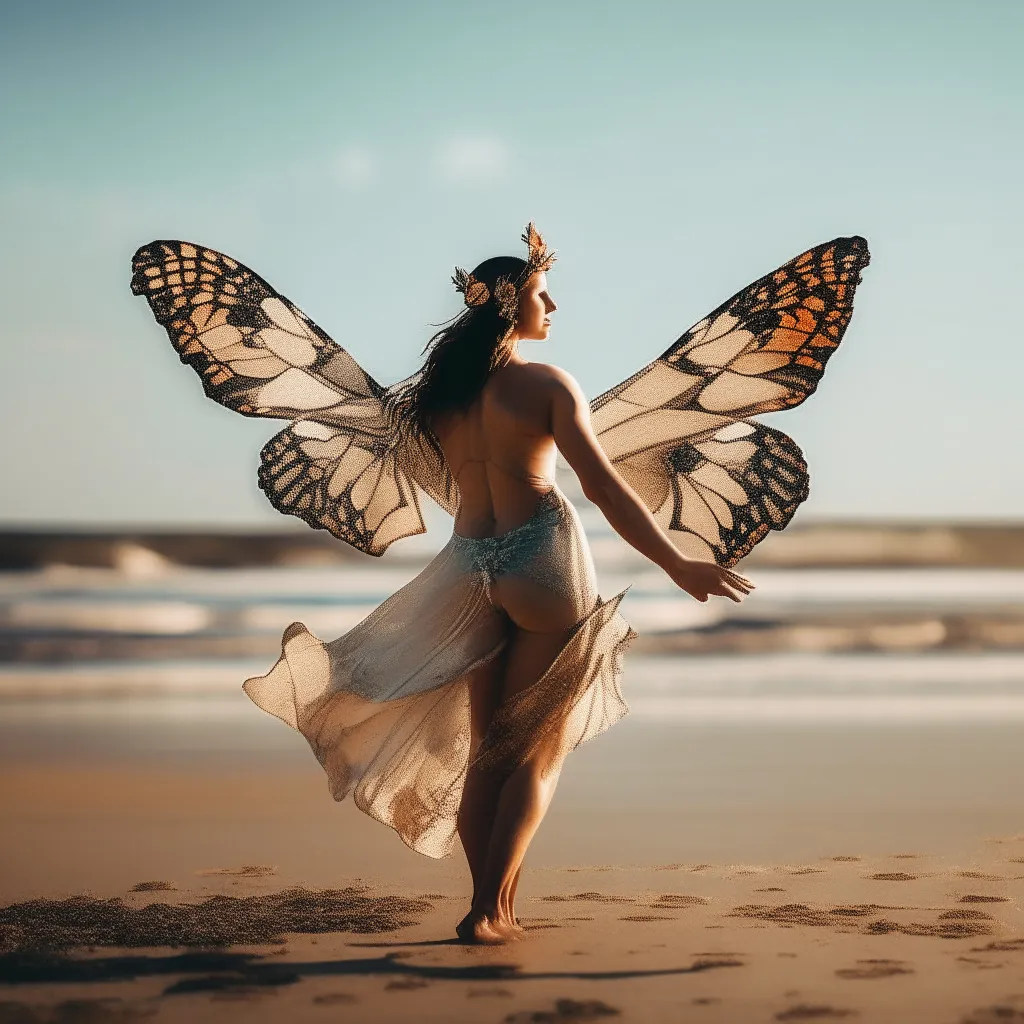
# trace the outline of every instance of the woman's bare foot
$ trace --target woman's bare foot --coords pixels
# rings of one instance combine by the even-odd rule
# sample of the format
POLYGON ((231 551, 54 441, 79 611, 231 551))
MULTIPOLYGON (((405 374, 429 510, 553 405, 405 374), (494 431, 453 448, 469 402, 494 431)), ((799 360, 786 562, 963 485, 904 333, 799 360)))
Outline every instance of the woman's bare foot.
POLYGON ((523 937, 526 932, 517 923, 490 917, 478 912, 470 911, 456 927, 456 933, 463 942, 471 944, 498 945, 516 941, 523 937))

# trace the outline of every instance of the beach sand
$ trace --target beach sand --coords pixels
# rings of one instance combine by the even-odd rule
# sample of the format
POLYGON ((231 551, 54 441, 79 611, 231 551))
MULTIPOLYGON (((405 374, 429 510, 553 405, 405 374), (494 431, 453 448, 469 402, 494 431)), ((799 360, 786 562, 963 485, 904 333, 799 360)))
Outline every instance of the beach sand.
POLYGON ((389 830, 328 798, 320 768, 293 732, 247 708, 221 715, 216 703, 163 706, 150 701, 132 709, 117 701, 69 707, 6 706, 0 724, 0 933, 0 1022, 269 1021, 694 1021, 851 1020, 964 1024, 1024 1020, 1024 807, 1018 722, 847 725, 843 723, 692 725, 629 719, 573 755, 523 876, 518 911, 530 934, 524 942, 498 949, 469 948, 453 942, 453 926, 467 908, 469 879, 458 857, 436 863, 409 852, 389 830))

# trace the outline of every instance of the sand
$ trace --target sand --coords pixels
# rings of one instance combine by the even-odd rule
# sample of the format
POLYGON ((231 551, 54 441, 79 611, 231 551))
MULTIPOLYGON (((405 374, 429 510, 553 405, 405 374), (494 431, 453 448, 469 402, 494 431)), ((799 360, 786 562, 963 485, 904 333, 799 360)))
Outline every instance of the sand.
POLYGON ((130 731, 111 731, 112 710, 91 731, 81 717, 65 728, 9 713, 0 749, 0 1024, 207 1021, 699 1021, 711 1022, 849 1020, 964 1024, 1024 1020, 1024 838, 1013 825, 1021 822, 1019 727, 839 727, 663 728, 630 720, 576 754, 524 874, 519 907, 529 938, 501 949, 468 948, 453 941, 453 926, 466 910, 468 879, 459 859, 432 862, 407 851, 388 830, 327 797, 319 767, 288 731, 254 717, 249 731, 193 718, 159 730, 137 713, 130 731))
MULTIPOLYGON (((119 902, 75 900, 78 917, 89 916, 88 950, 67 950, 78 926, 64 901, 29 904, 33 919, 66 922, 55 951, 41 951, 39 936, 0 956, 0 1020, 115 1021, 142 1019, 194 1021, 317 1021, 335 1019, 374 1021, 552 1021, 597 1019, 730 1021, 859 1019, 912 1022, 1024 1020, 1024 941, 1018 901, 1024 892, 1024 836, 981 845, 970 869, 923 855, 860 859, 853 853, 806 865, 668 865, 644 869, 609 866, 535 871, 521 909, 528 940, 502 949, 466 948, 451 940, 451 926, 461 912, 462 886, 448 883, 438 892, 392 891, 384 878, 341 894, 357 901, 332 918, 292 911, 283 917, 292 930, 243 942, 200 932, 202 948, 126 945, 130 917, 168 922, 202 918, 195 908, 226 903, 217 920, 266 924, 266 906, 288 904, 290 879, 246 865, 226 866, 221 873, 156 881, 106 894, 119 902), (90 908, 107 907, 109 946, 90 908), (389 922, 381 906, 397 907, 408 924, 389 922)), ((142 928, 137 943, 157 942, 162 936, 142 928)), ((0 933, 10 933, 10 907, 0 919, 0 933)), ((298 901, 311 908, 319 903, 308 892, 298 901)))

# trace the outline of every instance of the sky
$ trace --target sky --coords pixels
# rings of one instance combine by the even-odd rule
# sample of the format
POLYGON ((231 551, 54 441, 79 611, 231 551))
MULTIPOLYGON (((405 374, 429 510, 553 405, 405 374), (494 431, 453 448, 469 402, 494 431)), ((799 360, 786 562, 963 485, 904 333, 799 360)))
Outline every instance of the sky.
POLYGON ((152 238, 183 238, 227 252, 265 276, 386 384, 412 373, 432 327, 460 310, 450 273, 492 255, 524 252, 518 236, 532 218, 560 256, 548 282, 559 308, 549 344, 526 347, 527 357, 561 364, 594 396, 637 370, 732 293, 812 245, 838 235, 863 234, 872 250, 851 325, 815 396, 770 420, 798 440, 811 467, 811 494, 800 519, 1024 518, 1021 382, 1024 354, 1017 312, 1023 269, 1023 3, 865 0, 857 5, 796 0, 692 2, 346 3, 185 0, 163 5, 111 0, 6 0, 0 47, 0 334, 5 372, 0 377, 0 522, 8 527, 303 527, 276 514, 255 486, 258 451, 279 425, 240 417, 204 399, 198 377, 181 365, 143 300, 129 294, 131 254, 152 238))

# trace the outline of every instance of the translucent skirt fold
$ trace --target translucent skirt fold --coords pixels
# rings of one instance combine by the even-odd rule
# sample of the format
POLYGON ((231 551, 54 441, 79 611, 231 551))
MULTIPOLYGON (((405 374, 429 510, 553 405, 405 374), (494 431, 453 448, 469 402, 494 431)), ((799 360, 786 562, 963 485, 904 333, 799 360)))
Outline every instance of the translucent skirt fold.
POLYGON ((623 653, 635 635, 617 609, 625 592, 605 602, 597 595, 592 560, 575 510, 557 488, 542 497, 530 521, 499 537, 474 539, 455 534, 424 570, 341 638, 324 643, 297 622, 284 631, 281 658, 266 675, 246 680, 243 690, 260 707, 302 733, 325 770, 333 797, 340 801, 351 794, 360 809, 396 830, 405 843, 425 856, 445 857, 456 841, 456 817, 471 756, 487 768, 508 771, 527 760, 542 743, 563 754, 610 727, 629 710, 619 688, 623 653), (505 576, 527 577, 571 601, 579 620, 552 664, 539 680, 500 706, 478 750, 471 750, 469 673, 502 654, 512 626, 491 600, 491 582, 505 576))

